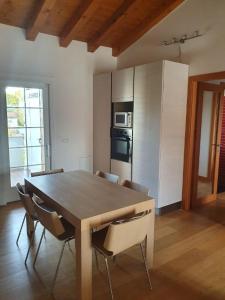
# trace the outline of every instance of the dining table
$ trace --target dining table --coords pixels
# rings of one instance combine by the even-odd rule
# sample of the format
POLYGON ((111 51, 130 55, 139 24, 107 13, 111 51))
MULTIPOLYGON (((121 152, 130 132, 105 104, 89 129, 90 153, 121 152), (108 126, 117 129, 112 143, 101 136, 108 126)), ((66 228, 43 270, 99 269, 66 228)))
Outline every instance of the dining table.
MULTIPOLYGON (((148 267, 152 269, 153 263, 154 239, 155 207, 155 203, 154 199, 144 194, 115 183, 110 182, 89 172, 80 170, 65 172, 56 174, 25 178, 25 190, 32 196, 34 194, 39 197, 47 204, 74 226, 75 230, 75 246, 76 281, 74 288, 74 298, 81 300, 92 300, 92 234, 93 230, 104 224, 107 224, 116 219, 138 213, 146 210, 150 211, 149 218, 148 232, 146 238, 146 245, 145 250, 148 267)), ((33 229, 32 220, 27 220, 28 231, 33 229)))

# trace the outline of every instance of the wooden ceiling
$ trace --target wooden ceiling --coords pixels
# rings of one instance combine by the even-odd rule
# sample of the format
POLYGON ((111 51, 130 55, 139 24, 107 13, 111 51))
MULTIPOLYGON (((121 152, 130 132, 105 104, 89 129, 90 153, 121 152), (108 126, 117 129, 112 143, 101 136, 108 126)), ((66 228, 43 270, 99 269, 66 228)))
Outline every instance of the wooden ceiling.
POLYGON ((117 56, 142 36, 146 32, 154 26, 185 0, 0 0, 0 23, 24 28, 26 32, 26 39, 34 41, 39 32, 48 34, 58 36, 60 46, 67 47, 73 39, 87 43, 88 51, 93 52, 100 46, 111 47, 113 55, 117 56))

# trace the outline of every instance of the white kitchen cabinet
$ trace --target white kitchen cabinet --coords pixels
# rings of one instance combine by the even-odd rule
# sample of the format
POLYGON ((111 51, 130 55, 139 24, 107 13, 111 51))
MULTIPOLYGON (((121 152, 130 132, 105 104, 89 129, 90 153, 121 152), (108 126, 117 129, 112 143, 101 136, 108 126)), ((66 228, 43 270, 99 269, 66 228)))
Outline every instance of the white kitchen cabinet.
POLYGON ((106 172, 110 172, 110 136, 111 114, 111 72, 106 74, 94 75, 93 84, 93 171, 100 170, 106 172))
POLYGON ((133 153, 132 180, 150 188, 150 195, 156 199, 157 207, 160 208, 181 201, 182 197, 183 164, 184 156, 185 129, 188 76, 188 66, 186 65, 169 61, 163 61, 135 67, 134 92, 134 112, 133 153))
POLYGON ((133 94, 134 72, 134 68, 126 68, 128 69, 119 70, 112 72, 112 102, 124 102, 133 101, 133 94))

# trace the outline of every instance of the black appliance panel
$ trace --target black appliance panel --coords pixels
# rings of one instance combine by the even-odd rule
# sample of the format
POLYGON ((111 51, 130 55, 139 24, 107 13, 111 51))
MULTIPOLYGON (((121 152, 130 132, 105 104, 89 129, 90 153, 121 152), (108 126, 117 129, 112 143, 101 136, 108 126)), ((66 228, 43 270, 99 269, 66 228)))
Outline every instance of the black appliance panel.
POLYGON ((112 128, 111 135, 111 158, 114 159, 126 162, 131 162, 132 152, 132 129, 122 129, 112 128))

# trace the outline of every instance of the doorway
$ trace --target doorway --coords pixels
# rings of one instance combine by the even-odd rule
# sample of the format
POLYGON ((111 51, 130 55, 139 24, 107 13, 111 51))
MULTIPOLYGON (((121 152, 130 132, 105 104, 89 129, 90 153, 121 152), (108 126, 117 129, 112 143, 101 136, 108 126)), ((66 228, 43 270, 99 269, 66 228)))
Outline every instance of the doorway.
MULTIPOLYGON (((222 184, 220 176, 224 170, 221 164, 220 157, 222 137, 222 126, 225 122, 223 118, 224 114, 224 106, 225 72, 218 72, 220 73, 206 74, 195 76, 189 78, 189 91, 187 109, 185 148, 184 176, 183 179, 183 208, 187 210, 200 205, 213 201, 217 199, 219 190, 218 186, 222 184)), ((225 128, 224 130, 224 141, 225 139, 225 128)))
POLYGON ((193 185, 191 202, 191 206, 194 207, 216 200, 218 192, 219 163, 220 155, 221 128, 221 124, 223 112, 223 106, 224 86, 222 82, 211 81, 211 82, 198 82, 197 105, 197 113, 195 139, 195 146, 193 176, 193 185))
POLYGON ((0 116, 1 134, 0 159, 2 163, 0 169, 1 184, 0 191, 1 204, 15 200, 15 186, 17 182, 24 184, 24 177, 29 176, 31 172, 44 170, 50 168, 50 149, 49 116, 48 93, 48 86, 41 84, 15 83, 1 83, 0 90, 0 108, 1 112, 0 116))

